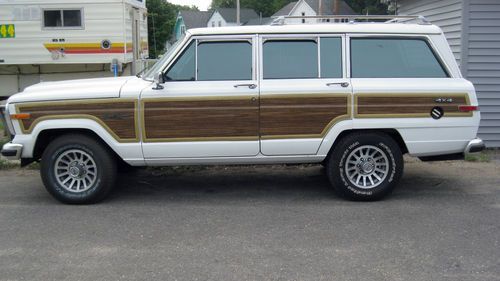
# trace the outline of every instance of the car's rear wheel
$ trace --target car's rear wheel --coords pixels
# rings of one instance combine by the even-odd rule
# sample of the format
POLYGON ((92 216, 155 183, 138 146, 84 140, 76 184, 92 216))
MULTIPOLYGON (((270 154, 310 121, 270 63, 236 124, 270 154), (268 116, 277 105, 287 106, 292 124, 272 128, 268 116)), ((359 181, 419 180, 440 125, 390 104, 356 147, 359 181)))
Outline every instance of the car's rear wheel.
POLYGON ((379 200, 391 193, 397 184, 403 172, 404 163, 401 150, 396 142, 387 134, 375 132, 369 133, 352 133, 342 138, 335 147, 326 162, 327 175, 331 183, 338 194, 351 200, 368 201, 379 200))
POLYGON ((99 142, 92 138, 85 135, 72 134, 59 137, 50 143, 43 153, 41 161, 41 176, 44 184, 48 192, 61 202, 71 204, 84 204, 95 203, 104 199, 114 186, 116 175, 116 162, 112 154, 99 142))

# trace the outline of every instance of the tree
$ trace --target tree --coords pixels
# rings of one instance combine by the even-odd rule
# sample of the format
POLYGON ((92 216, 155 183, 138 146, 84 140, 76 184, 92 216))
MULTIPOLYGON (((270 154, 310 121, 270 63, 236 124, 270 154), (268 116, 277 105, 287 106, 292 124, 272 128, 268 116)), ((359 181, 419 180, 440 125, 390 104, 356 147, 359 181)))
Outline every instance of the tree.
POLYGON ((148 0, 146 3, 148 11, 148 27, 149 49, 150 58, 155 58, 164 51, 165 43, 171 38, 173 29, 177 19, 178 12, 181 10, 199 10, 194 6, 185 6, 172 4, 164 0, 148 0))
POLYGON ((374 15, 386 15, 388 12, 388 5, 379 0, 346 0, 345 2, 357 13, 361 15, 367 15, 365 14, 374 15))

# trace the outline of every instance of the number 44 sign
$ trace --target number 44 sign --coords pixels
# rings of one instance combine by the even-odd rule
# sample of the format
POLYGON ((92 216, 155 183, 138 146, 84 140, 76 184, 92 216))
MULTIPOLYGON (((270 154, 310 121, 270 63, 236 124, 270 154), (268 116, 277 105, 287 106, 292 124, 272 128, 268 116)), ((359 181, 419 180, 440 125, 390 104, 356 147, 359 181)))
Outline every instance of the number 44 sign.
POLYGON ((15 38, 15 28, 14 24, 4 24, 0 25, 0 38, 15 38))

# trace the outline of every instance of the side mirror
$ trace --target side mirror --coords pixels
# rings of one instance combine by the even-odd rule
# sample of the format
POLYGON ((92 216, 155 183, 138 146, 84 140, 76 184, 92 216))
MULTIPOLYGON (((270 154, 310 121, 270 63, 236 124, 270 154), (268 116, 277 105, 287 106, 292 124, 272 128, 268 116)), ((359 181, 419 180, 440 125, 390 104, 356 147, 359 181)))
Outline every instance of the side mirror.
POLYGON ((166 81, 164 81, 164 77, 162 73, 160 72, 154 74, 154 78, 153 79, 155 84, 156 84, 153 90, 160 90, 165 88, 160 84, 162 84, 166 81))

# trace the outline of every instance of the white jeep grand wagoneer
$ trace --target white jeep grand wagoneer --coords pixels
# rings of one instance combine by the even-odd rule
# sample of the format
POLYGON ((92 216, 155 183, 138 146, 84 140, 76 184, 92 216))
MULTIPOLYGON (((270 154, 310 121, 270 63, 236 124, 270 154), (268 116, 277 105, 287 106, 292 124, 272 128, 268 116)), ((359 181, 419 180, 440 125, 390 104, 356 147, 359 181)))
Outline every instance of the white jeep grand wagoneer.
POLYGON ((429 24, 401 23, 352 23, 252 26, 195 29, 189 31, 153 67, 140 77, 109 78, 43 83, 32 86, 9 98, 4 111, 5 121, 12 140, 3 147, 1 154, 8 159, 21 159, 22 165, 41 160, 41 175, 47 190, 57 199, 66 203, 92 203, 103 199, 114 186, 118 165, 124 163, 135 166, 226 164, 323 163, 332 186, 341 195, 352 200, 376 200, 388 195, 396 185, 403 172, 403 153, 427 160, 460 159, 465 153, 481 151, 484 147, 483 141, 476 138, 480 117, 474 86, 462 77, 454 57, 440 28, 429 24))

